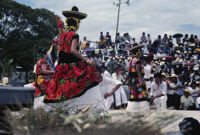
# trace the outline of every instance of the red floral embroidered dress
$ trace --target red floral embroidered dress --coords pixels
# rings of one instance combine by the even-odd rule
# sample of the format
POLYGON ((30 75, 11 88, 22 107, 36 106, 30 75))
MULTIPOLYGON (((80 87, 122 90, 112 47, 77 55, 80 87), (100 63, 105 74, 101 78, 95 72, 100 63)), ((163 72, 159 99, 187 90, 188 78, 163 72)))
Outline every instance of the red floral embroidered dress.
POLYGON ((47 93, 46 92, 46 91, 50 80, 52 76, 51 74, 45 74, 43 73, 41 67, 43 63, 44 65, 44 62, 47 66, 47 70, 51 70, 51 68, 47 61, 44 59, 39 59, 36 64, 36 77, 35 92, 35 96, 41 96, 47 93))
MULTIPOLYGON (((58 60, 58 65, 56 66, 56 70, 51 80, 47 89, 47 94, 45 98, 44 102, 48 102, 61 101, 67 100, 72 98, 80 96, 84 93, 90 88, 96 86, 99 82, 98 78, 96 74, 96 68, 86 63, 81 61, 81 60, 71 53, 71 48, 72 40, 74 39, 78 39, 79 41, 79 37, 78 34, 77 34, 72 31, 68 32, 63 32, 63 33, 60 37, 59 53, 58 60)), ((79 49, 78 47, 77 50, 79 49)))

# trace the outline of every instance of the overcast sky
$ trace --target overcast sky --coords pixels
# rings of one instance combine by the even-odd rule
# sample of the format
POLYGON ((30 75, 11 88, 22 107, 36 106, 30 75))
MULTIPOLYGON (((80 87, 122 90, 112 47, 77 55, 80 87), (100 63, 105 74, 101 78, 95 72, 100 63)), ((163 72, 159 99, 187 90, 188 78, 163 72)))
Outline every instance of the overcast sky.
MULTIPOLYGON (((123 4, 121 7, 120 18, 119 31, 120 33, 129 32, 130 35, 138 40, 142 32, 149 33, 151 34, 152 40, 156 38, 158 34, 162 35, 166 33, 169 34, 173 34, 178 32, 192 34, 190 33, 199 35, 200 31, 200 0, 130 0, 130 6, 123 4)), ((87 13, 88 17, 81 22, 80 28, 78 32, 82 39, 84 35, 91 40, 98 40, 100 31, 107 32, 107 31, 111 33, 113 40, 115 35, 117 15, 117 7, 113 5, 113 2, 117 2, 119 0, 16 0, 16 1, 32 7, 33 8, 46 8, 50 10, 64 19, 61 13, 64 9, 70 10, 72 6, 76 5, 79 9, 79 11, 87 13)), ((121 1, 127 1, 123 0, 121 1)))

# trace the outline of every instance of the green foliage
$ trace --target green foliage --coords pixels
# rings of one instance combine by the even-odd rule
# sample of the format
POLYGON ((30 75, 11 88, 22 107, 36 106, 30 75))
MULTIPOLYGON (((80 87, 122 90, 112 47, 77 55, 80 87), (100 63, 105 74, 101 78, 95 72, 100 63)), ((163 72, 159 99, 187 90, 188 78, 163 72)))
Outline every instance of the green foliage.
POLYGON ((3 76, 8 77, 9 77, 14 68, 12 64, 13 63, 13 59, 4 58, 1 62, 0 60, 0 66, 2 73, 3 76))
POLYGON ((33 65, 35 64, 36 60, 36 56, 38 52, 39 48, 44 47, 49 48, 50 45, 52 40, 57 34, 58 33, 56 23, 56 15, 50 11, 46 9, 32 9, 31 7, 20 4, 12 0, 1 0, 0 3, 0 47, 3 48, 4 55, 10 59, 14 59, 13 63, 22 67, 27 72, 33 69, 33 65))

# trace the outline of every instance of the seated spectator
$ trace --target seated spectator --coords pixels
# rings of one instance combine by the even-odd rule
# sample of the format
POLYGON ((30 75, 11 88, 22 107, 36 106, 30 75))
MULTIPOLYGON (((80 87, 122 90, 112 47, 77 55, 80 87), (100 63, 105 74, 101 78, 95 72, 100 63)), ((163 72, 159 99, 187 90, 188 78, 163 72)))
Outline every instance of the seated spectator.
POLYGON ((85 50, 87 41, 86 37, 84 35, 83 41, 81 43, 81 49, 84 50, 85 50))
POLYGON ((190 92, 187 88, 185 89, 184 90, 184 94, 185 95, 181 96, 181 101, 180 99, 181 103, 180 109, 183 110, 194 110, 195 108, 195 104, 194 99, 190 96, 190 92))
POLYGON ((190 87, 188 88, 190 92, 192 97, 193 97, 193 98, 196 103, 197 98, 199 97, 199 93, 200 89, 197 87, 196 82, 192 82, 190 87))
POLYGON ((116 40, 115 43, 120 43, 121 41, 121 37, 119 31, 116 36, 116 40))
POLYGON ((195 43, 194 35, 192 34, 191 33, 189 40, 190 43, 195 43))
POLYGON ((146 38, 145 32, 143 32, 141 37, 140 40, 140 44, 141 44, 147 41, 147 36, 146 38))
POLYGON ((106 42, 105 38, 103 34, 103 32, 100 32, 99 45, 99 49, 104 49, 105 48, 105 44, 106 42))
POLYGON ((178 82, 177 77, 179 77, 175 74, 172 74, 169 78, 169 80, 167 82, 168 91, 166 92, 168 93, 167 96, 168 96, 167 105, 168 109, 169 107, 173 109, 179 109, 180 105, 180 96, 178 94, 178 88, 179 88, 181 87, 179 83, 178 82))
POLYGON ((154 78, 155 78, 155 82, 152 83, 151 91, 150 92, 151 102, 155 104, 157 109, 166 109, 167 105, 166 106, 167 98, 167 94, 166 96, 167 90, 167 86, 166 82, 162 81, 162 77, 161 73, 155 73, 154 78))
POLYGON ((111 46, 112 44, 111 36, 108 31, 107 33, 106 31, 106 46, 111 46))
POLYGON ((200 110, 200 97, 198 97, 196 101, 196 109, 199 110, 200 110))
POLYGON ((149 33, 147 36, 147 45, 150 46, 152 42, 150 35, 149 33))
POLYGON ((184 36, 182 43, 184 44, 189 42, 189 39, 188 34, 185 34, 185 38, 184 36))

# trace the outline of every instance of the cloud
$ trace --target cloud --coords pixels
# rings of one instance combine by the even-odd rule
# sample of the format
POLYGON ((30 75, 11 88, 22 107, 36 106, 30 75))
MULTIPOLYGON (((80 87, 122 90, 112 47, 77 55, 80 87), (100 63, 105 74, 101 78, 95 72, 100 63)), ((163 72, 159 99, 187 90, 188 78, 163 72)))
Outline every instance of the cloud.
MULTIPOLYGON (((123 4, 121 6, 119 30, 121 33, 125 32, 129 32, 131 36, 135 36, 138 40, 142 32, 150 33, 154 40, 158 34, 173 34, 177 32, 188 33, 199 33, 199 27, 200 17, 199 10, 200 4, 199 0, 130 0, 130 6, 123 4)), ((117 15, 117 7, 113 5, 113 2, 117 2, 119 0, 32 0, 32 8, 46 8, 54 12, 60 16, 62 16, 61 12, 64 8, 70 10, 73 5, 77 5, 80 11, 88 13, 87 19, 83 20, 81 24, 80 28, 78 32, 81 37, 86 36, 92 40, 98 40, 100 31, 103 31, 105 34, 108 30, 112 34, 113 40, 115 35, 117 15)))
POLYGON ((196 34, 198 33, 195 33, 200 31, 200 25, 188 24, 183 24, 179 26, 178 30, 183 31, 186 33, 188 32, 192 33, 191 32, 195 34, 196 34))

